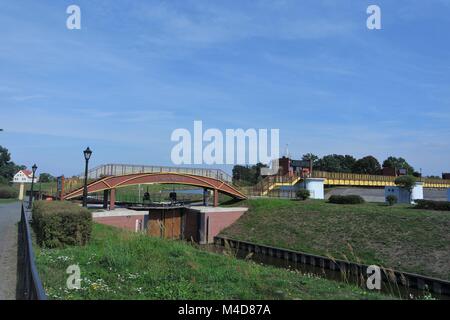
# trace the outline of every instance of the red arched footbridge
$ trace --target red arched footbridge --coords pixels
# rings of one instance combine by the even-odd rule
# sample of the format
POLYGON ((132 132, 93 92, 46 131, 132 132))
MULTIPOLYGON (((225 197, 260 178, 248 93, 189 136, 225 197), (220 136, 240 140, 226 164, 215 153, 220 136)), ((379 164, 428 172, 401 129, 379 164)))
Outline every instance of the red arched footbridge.
MULTIPOLYGON (((106 196, 108 191, 110 192, 109 203, 110 201, 110 208, 113 209, 115 201, 115 190, 118 188, 142 184, 179 184, 190 185, 207 189, 213 190, 214 206, 218 206, 218 194, 219 192, 230 196, 237 199, 245 199, 248 197, 235 187, 225 181, 210 177, 190 174, 169 172, 161 172, 159 173, 141 173, 104 177, 88 184, 88 194, 98 192, 104 191, 106 196)), ((63 196, 63 199, 68 200, 83 196, 83 188, 81 187, 63 196)))

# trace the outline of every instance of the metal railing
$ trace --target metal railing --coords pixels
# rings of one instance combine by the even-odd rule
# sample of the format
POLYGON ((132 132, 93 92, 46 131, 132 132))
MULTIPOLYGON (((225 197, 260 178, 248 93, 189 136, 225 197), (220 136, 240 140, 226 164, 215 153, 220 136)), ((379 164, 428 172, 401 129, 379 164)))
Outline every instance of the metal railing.
MULTIPOLYGON (((338 180, 344 180, 367 181, 378 181, 394 183, 394 182, 397 177, 395 176, 371 175, 367 174, 343 173, 335 172, 313 171, 311 177, 316 178, 322 178, 338 180)), ((441 179, 425 178, 417 178, 417 182, 423 182, 427 184, 433 184, 447 186, 445 185, 450 185, 450 180, 441 179)))
POLYGON ((276 175, 272 176, 267 176, 264 178, 254 186, 245 188, 243 189, 246 194, 250 196, 254 196, 267 195, 273 191, 275 185, 287 185, 291 186, 292 185, 301 178, 299 175, 291 175, 293 176, 285 175, 276 175))
MULTIPOLYGON (((278 186, 286 185, 291 185, 299 181, 304 178, 323 178, 328 180, 343 181, 359 181, 379 183, 385 183, 394 184, 394 182, 397 177, 391 176, 375 175, 348 173, 331 172, 319 171, 314 171, 309 175, 304 175, 295 173, 291 175, 280 175, 268 176, 263 179, 254 186, 240 188, 248 195, 251 196, 260 196, 262 195, 273 196, 277 194, 274 189, 278 186)), ((424 182, 424 187, 447 188, 450 186, 450 180, 425 178, 417 178, 417 182, 424 182)), ((286 193, 285 189, 282 193, 286 193)))
MULTIPOLYGON (((185 167, 154 166, 148 165, 139 165, 117 164, 105 164, 93 168, 88 171, 88 179, 98 179, 104 176, 133 174, 136 173, 153 173, 166 172, 190 174, 208 177, 217 179, 228 183, 232 183, 232 177, 222 170, 218 169, 191 168, 185 167)), ((84 180, 84 174, 80 174, 79 178, 84 180)))
POLYGON ((25 211, 23 204, 21 205, 21 219, 19 223, 19 232, 20 238, 19 251, 20 255, 19 268, 19 285, 20 291, 19 295, 21 299, 30 300, 47 300, 47 296, 46 294, 39 276, 35 262, 35 257, 32 245, 31 231, 29 221, 28 212, 25 211))

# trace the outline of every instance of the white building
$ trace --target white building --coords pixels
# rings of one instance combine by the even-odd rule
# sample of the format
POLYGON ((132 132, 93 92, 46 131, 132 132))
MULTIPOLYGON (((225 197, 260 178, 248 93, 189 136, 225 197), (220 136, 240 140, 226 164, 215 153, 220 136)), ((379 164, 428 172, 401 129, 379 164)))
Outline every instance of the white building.
POLYGON ((385 189, 385 198, 390 195, 393 195, 397 197, 397 202, 400 203, 408 203, 415 204, 415 200, 419 200, 423 199, 423 182, 416 182, 415 186, 413 188, 411 193, 407 190, 398 186, 386 186, 385 189))
MULTIPOLYGON (((13 180, 14 183, 31 183, 32 181, 32 171, 28 170, 21 170, 15 174, 13 180)), ((34 181, 35 183, 38 182, 38 177, 35 176, 34 181)))

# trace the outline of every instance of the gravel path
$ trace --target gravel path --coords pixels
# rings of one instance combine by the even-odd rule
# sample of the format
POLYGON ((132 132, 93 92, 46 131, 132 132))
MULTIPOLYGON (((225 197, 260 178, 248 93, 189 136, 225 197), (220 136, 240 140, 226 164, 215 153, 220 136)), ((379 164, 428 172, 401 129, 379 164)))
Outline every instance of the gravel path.
POLYGON ((14 202, 16 203, 0 204, 0 300, 12 299, 16 299, 16 284, 17 262, 17 223, 20 219, 20 202, 14 202))

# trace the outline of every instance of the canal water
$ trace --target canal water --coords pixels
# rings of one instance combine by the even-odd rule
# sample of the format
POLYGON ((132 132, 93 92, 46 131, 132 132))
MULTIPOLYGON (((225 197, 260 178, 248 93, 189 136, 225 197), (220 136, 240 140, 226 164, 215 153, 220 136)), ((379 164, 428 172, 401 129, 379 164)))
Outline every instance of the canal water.
MULTIPOLYGON (((368 291, 366 284, 366 276, 344 273, 340 271, 325 269, 319 266, 314 266, 297 262, 290 261, 285 259, 256 253, 250 253, 247 251, 226 247, 220 246, 213 244, 198 246, 203 250, 235 257, 241 259, 252 261, 258 264, 272 266, 292 270, 296 270, 304 274, 309 274, 330 280, 356 285, 368 291)), ((381 282, 381 293, 404 299, 425 299, 429 298, 443 300, 450 300, 450 296, 441 295, 411 288, 390 282, 381 282)))

